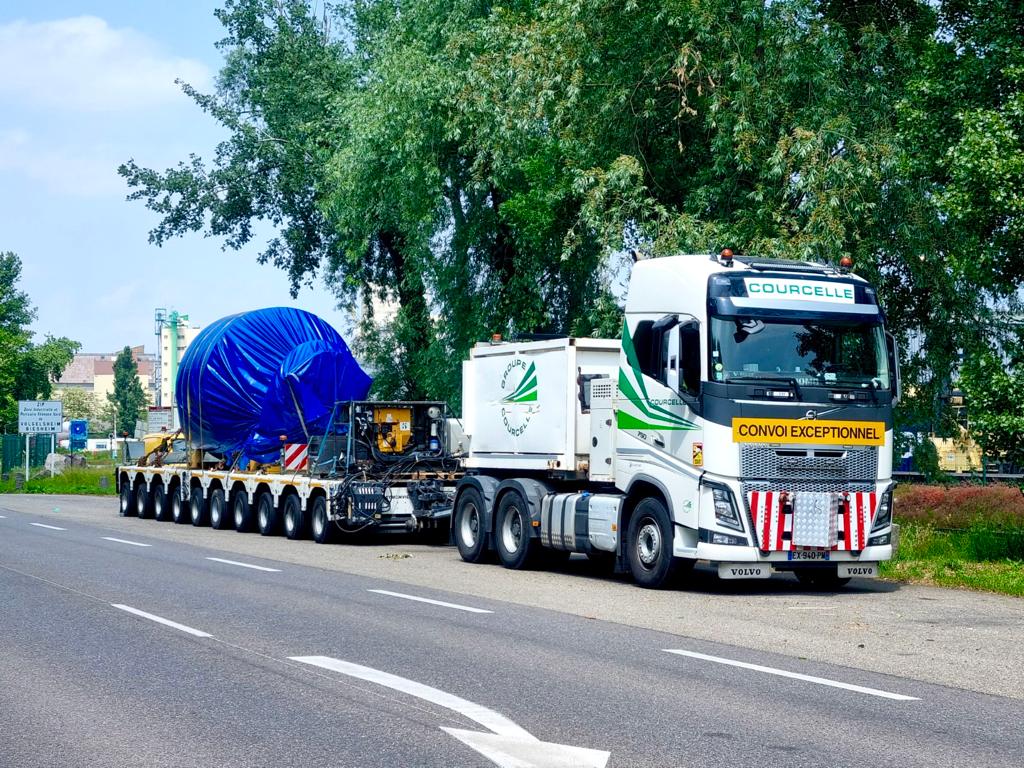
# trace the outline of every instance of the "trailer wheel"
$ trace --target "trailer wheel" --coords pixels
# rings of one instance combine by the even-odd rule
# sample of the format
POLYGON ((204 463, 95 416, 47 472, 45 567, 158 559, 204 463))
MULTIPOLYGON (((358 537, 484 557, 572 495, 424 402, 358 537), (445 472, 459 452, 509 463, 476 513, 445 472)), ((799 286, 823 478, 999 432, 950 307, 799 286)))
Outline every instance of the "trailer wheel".
POLYGON ((207 497, 203 494, 201 489, 197 488, 190 496, 191 524, 197 527, 209 524, 209 505, 207 497))
POLYGON ((472 563, 478 563, 484 560, 487 550, 486 542, 487 536, 484 524, 484 515, 485 503, 480 491, 471 487, 464 490, 459 496, 454 512, 453 521, 455 542, 463 560, 472 563))
POLYGON ((851 580, 847 577, 839 578, 836 567, 816 567, 795 570, 794 573, 801 584, 817 591, 832 591, 842 588, 851 580))
POLYGON ((247 491, 241 490, 234 494, 232 506, 233 520, 235 531, 244 533, 252 531, 254 527, 253 512, 250 506, 247 491))
POLYGON ((316 543, 323 544, 329 543, 334 540, 335 527, 327 516, 327 507, 326 498, 319 494, 313 501, 311 515, 311 525, 313 538, 316 543))
POLYGON ((279 513, 274 503, 272 494, 268 492, 263 492, 258 495, 256 501, 257 515, 257 522, 260 534, 264 536, 268 536, 277 535, 280 526, 279 513))
POLYGON ((186 508, 182 501, 180 489, 177 487, 171 497, 171 517, 174 523, 179 524, 191 523, 190 510, 186 514, 186 508))
POLYGON ((155 478, 152 484, 152 506, 154 518, 158 521, 166 521, 168 517, 167 493, 161 478, 155 478))
POLYGON ((136 515, 141 519, 148 518, 151 514, 152 508, 150 495, 143 480, 138 480, 135 487, 136 515))
POLYGON ((523 569, 531 566, 540 552, 541 545, 530 536, 530 520, 527 503, 517 491, 510 491, 504 495, 499 503, 495 533, 496 547, 499 559, 506 568, 515 569, 523 569))
POLYGON ((648 497, 642 500, 635 509, 630 521, 627 540, 627 554, 633 578, 640 587, 656 589, 666 586, 678 568, 678 563, 674 558, 672 552, 672 528, 666 508, 660 500, 648 497))
POLYGON ((222 488, 216 488, 210 492, 208 505, 209 509, 210 524, 215 529, 222 530, 232 527, 233 519, 226 511, 225 493, 222 488))
POLYGON ((133 487, 128 479, 122 479, 120 489, 120 498, 119 515, 123 517, 136 515, 135 496, 133 487))
POLYGON ((285 499, 283 505, 283 526, 287 538, 293 540, 305 538, 307 527, 304 513, 303 513, 301 501, 297 494, 289 494, 285 499))

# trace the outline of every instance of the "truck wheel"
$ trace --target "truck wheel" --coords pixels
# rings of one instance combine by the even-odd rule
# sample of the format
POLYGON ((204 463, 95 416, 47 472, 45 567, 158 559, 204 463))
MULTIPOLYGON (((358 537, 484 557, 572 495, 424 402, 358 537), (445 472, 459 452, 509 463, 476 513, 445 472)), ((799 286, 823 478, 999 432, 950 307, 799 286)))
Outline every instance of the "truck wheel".
POLYGON ((179 524, 191 523, 190 508, 187 509, 181 498, 180 489, 176 489, 171 498, 171 517, 174 523, 179 524))
POLYGON ((287 538, 292 540, 301 539, 306 537, 306 523, 305 516, 302 509, 301 500, 297 494, 291 494, 286 497, 283 506, 283 526, 287 538))
POLYGON ((660 500, 653 498, 645 498, 638 504, 631 517, 627 539, 627 554, 633 578, 640 587, 656 589, 666 586, 675 572, 678 565, 672 555, 673 537, 672 527, 666 508, 660 500))
POLYGON ((198 488, 190 495, 191 524, 196 527, 208 525, 209 521, 209 509, 207 497, 203 494, 201 489, 198 488))
POLYGON ((839 578, 836 567, 826 567, 824 568, 808 568, 796 570, 794 572, 799 582, 813 590, 824 591, 832 591, 842 588, 851 580, 847 577, 839 578))
POLYGON ((143 481, 138 481, 135 488, 136 510, 137 516, 141 519, 148 518, 151 514, 152 508, 150 495, 143 481))
POLYGON ((129 480, 125 479, 121 481, 119 515, 123 517, 136 515, 135 496, 134 490, 129 480))
POLYGON ((167 493, 163 481, 158 478, 153 480, 152 489, 152 505, 154 518, 158 521, 166 521, 168 518, 168 512, 167 493))
POLYGON ((499 505, 495 533, 496 547, 499 559, 506 568, 515 569, 523 569, 532 565, 541 549, 541 545, 530 537, 530 520, 527 503, 517 491, 510 491, 503 496, 499 505))
POLYGON ((232 509, 234 528, 237 532, 251 532, 254 528, 253 512, 250 506, 247 492, 243 490, 239 490, 233 497, 232 509))
POLYGON ((334 540, 335 526, 327 517, 327 509, 326 498, 323 496, 317 496, 313 501, 311 515, 311 525, 313 538, 316 543, 323 544, 329 543, 334 540))
POLYGON ((213 528, 219 530, 229 529, 232 525, 234 519, 227 513, 225 498, 225 491, 221 488, 216 488, 209 495, 209 511, 210 523, 213 528))
POLYGON ((480 492, 475 488, 469 487, 461 493, 455 506, 453 521, 455 542, 463 560, 472 563, 479 563, 484 560, 487 550, 486 542, 487 536, 484 524, 484 516, 485 502, 480 492))
POLYGON ((257 511, 257 522, 260 534, 264 536, 268 536, 277 535, 279 527, 279 514, 273 500, 273 496, 269 492, 265 492, 258 495, 256 503, 257 511))

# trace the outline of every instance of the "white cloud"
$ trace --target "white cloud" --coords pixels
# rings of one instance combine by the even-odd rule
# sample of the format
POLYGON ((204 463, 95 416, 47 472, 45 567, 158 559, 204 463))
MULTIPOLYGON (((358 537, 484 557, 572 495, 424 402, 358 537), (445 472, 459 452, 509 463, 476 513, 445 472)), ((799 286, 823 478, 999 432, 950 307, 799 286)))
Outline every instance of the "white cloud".
POLYGON ((102 197, 125 192, 125 183, 117 174, 116 169, 121 159, 112 147, 95 146, 84 149, 58 148, 45 148, 38 145, 27 131, 20 130, 0 130, 0 183, 6 184, 4 177, 8 173, 14 173, 42 185, 51 192, 78 197, 102 197))
POLYGON ((174 80, 181 79, 201 89, 208 89, 212 81, 210 69, 200 61, 168 55, 157 42, 130 28, 114 29, 105 20, 92 16, 83 16, 38 23, 18 21, 0 25, 0 96, 14 97, 32 105, 79 111, 126 111, 172 103, 184 98, 174 80))

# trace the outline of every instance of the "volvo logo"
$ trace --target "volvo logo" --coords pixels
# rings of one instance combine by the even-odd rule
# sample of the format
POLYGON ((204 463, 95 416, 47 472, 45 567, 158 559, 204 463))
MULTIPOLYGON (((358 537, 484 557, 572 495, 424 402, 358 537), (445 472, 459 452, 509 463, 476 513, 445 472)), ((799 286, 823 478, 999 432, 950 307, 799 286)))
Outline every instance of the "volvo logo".
POLYGON ((805 418, 809 420, 815 420, 817 417, 817 412, 814 410, 808 410, 805 415, 805 418))

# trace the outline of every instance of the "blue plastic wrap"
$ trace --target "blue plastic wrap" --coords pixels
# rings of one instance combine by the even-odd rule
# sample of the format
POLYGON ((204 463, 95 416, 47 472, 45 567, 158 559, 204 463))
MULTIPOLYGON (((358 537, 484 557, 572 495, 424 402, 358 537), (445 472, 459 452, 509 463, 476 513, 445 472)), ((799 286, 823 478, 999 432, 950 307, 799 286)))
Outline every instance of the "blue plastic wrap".
POLYGON ((201 331, 188 347, 179 365, 176 387, 179 420, 191 447, 233 457, 240 453, 254 461, 271 462, 279 459, 282 434, 291 442, 307 443, 310 436, 321 434, 327 429, 333 405, 337 401, 365 399, 372 381, 355 360, 343 339, 329 324, 313 314, 293 308, 270 308, 224 317, 201 331))

